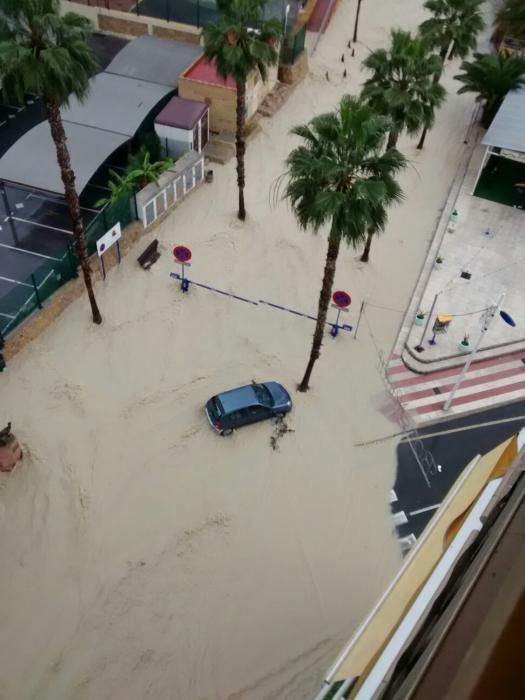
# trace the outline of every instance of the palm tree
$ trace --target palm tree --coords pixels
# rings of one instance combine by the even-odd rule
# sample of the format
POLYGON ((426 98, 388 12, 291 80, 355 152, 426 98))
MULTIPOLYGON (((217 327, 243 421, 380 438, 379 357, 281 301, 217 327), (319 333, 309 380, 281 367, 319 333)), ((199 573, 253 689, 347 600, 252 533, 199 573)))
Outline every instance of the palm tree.
POLYGON ((484 128, 488 128, 505 97, 510 92, 515 91, 525 86, 525 57, 502 54, 495 55, 475 53, 473 62, 464 61, 460 67, 464 72, 453 77, 464 85, 458 91, 459 94, 471 92, 477 93, 476 102, 484 103, 481 121, 484 128))
POLYGON ((87 96, 90 76, 96 71, 97 63, 95 56, 87 43, 91 25, 87 19, 73 13, 60 14, 60 0, 2 0, 0 12, 0 82, 5 96, 17 103, 23 103, 26 94, 36 95, 42 99, 54 143, 73 229, 73 236, 89 299, 94 323, 101 324, 102 318, 95 299, 86 247, 85 235, 70 157, 60 111, 60 106, 67 105, 71 93, 81 100, 87 96))
MULTIPOLYGON (((449 60, 457 57, 464 59, 470 51, 476 48, 477 36, 484 26, 482 11, 483 0, 427 0, 424 5, 434 16, 426 20, 419 27, 421 34, 426 37, 432 47, 438 51, 443 63, 448 55, 449 60)), ((417 148, 422 150, 428 129, 433 126, 434 118, 434 111, 432 110, 422 132, 417 148)), ((441 71, 434 76, 434 82, 439 82, 441 71)))
POLYGON ((114 170, 110 169, 109 172, 108 187, 110 191, 109 195, 98 200, 95 204, 97 208, 109 203, 114 203, 126 196, 130 196, 138 188, 142 188, 151 183, 158 184, 160 175, 174 165, 174 161, 168 158, 159 160, 152 163, 150 153, 144 145, 130 160, 127 168, 123 175, 119 174, 114 170))
POLYGON ((380 49, 372 52, 362 64, 372 72, 372 76, 365 81, 362 92, 363 97, 374 111, 391 118, 392 128, 388 136, 387 148, 395 147, 400 134, 405 130, 410 134, 415 134, 429 119, 429 111, 435 110, 443 101, 445 94, 444 88, 432 78, 441 71, 441 60, 437 54, 430 53, 428 42, 421 36, 412 36, 409 32, 394 29, 391 33, 391 46, 387 49, 380 49))
POLYGON ((151 157, 149 152, 144 146, 131 158, 127 173, 127 178, 133 185, 137 185, 141 188, 150 183, 158 184, 160 175, 174 165, 174 161, 168 158, 159 160, 155 162, 151 162, 151 157))
POLYGON ((496 28, 495 34, 502 39, 506 36, 514 39, 525 40, 525 3, 521 0, 507 0, 497 13, 494 23, 496 28))
POLYGON ((335 274, 337 258, 342 240, 355 247, 365 239, 367 229, 382 230, 387 222, 386 207, 392 203, 402 199, 402 191, 393 176, 406 165, 405 157, 393 148, 384 152, 384 142, 391 126, 389 118, 377 114, 360 98, 345 96, 336 111, 314 117, 307 125, 294 128, 292 133, 302 139, 303 143, 294 149, 287 158, 287 183, 284 195, 289 201, 302 230, 310 227, 316 232, 324 225, 329 225, 328 247, 321 290, 319 298, 317 319, 309 360, 298 390, 307 391, 314 364, 319 357, 335 274))
POLYGON ((96 201, 94 206, 97 208, 103 207, 107 204, 113 204, 115 203, 125 196, 130 196, 133 192, 134 188, 134 184, 131 180, 128 173, 121 175, 110 168, 108 181, 109 195, 96 201))
POLYGON ((419 28, 422 34, 426 36, 431 43, 432 47, 438 50, 440 58, 444 61, 448 53, 448 58, 465 58, 469 52, 475 50, 477 43, 477 36, 484 26, 482 7, 484 0, 427 0, 423 6, 431 12, 433 16, 422 23, 419 28))
POLYGON ((207 59, 215 61, 218 74, 225 79, 232 77, 236 84, 236 148, 238 195, 238 218, 243 221, 246 216, 244 198, 245 176, 244 160, 245 152, 245 140, 244 135, 246 104, 246 82, 251 71, 258 70, 262 80, 266 79, 268 67, 276 64, 279 57, 277 46, 282 27, 277 19, 264 20, 265 0, 216 0, 220 15, 217 23, 207 25, 203 28, 204 52, 207 59))

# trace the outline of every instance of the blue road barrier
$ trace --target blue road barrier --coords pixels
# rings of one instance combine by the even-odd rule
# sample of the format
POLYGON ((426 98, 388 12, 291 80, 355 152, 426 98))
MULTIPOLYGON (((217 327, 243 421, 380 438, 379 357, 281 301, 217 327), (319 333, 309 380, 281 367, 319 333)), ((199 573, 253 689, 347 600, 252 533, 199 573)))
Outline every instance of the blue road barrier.
MULTIPOLYGON (((317 321, 317 317, 312 316, 308 314, 297 311, 293 309, 276 304, 263 300, 256 301, 212 287, 212 286, 190 280, 185 278, 186 282, 219 294, 257 306, 263 304, 276 309, 288 312, 294 315, 306 318, 310 320, 317 321)), ((331 328, 336 331, 335 336, 338 330, 342 330, 350 332, 354 328, 348 324, 339 325, 328 321, 325 323, 331 328)), ((178 280, 182 280, 182 277, 179 273, 171 272, 170 277, 178 280)))

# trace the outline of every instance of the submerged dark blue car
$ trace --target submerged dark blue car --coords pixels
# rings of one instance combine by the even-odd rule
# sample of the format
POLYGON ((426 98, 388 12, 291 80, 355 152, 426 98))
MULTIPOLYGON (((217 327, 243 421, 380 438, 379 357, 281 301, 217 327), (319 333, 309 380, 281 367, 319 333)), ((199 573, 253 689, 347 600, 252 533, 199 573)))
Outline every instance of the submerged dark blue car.
POLYGON ((207 403, 205 409, 210 424, 215 431, 222 435, 231 434, 233 430, 244 425, 267 419, 277 415, 284 414, 290 411, 292 407, 292 401, 287 391, 281 384, 274 382, 266 382, 264 383, 254 383, 221 393, 209 399, 207 403))

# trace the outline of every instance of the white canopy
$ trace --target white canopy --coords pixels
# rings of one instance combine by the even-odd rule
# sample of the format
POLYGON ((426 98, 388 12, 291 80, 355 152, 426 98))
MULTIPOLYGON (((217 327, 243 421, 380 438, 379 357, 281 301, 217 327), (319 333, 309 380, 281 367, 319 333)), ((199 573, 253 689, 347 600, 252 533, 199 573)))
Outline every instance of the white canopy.
POLYGON ((482 143, 487 146, 498 147, 503 149, 525 153, 525 88, 522 88, 514 92, 508 93, 483 139, 482 143))

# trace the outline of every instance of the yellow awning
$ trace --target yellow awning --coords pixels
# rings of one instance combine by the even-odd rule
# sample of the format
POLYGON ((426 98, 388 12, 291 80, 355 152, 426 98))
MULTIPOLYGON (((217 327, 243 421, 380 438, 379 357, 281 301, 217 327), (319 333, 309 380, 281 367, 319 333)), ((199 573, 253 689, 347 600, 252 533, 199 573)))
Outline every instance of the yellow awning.
POLYGON ((345 656, 331 677, 332 682, 357 677, 363 678, 372 667, 425 582, 431 574, 456 532, 457 524, 461 524, 465 514, 490 480, 504 474, 512 463, 518 451, 516 434, 484 455, 475 457, 460 475, 447 496, 421 536, 415 550, 407 557, 401 570, 375 607, 367 620, 347 645, 345 656))

